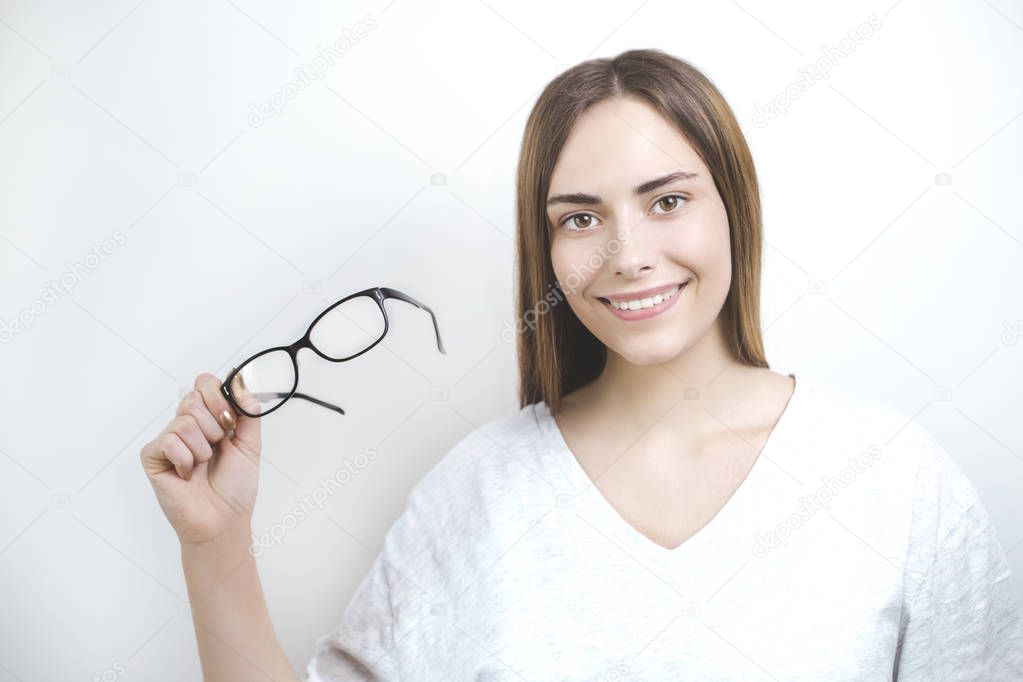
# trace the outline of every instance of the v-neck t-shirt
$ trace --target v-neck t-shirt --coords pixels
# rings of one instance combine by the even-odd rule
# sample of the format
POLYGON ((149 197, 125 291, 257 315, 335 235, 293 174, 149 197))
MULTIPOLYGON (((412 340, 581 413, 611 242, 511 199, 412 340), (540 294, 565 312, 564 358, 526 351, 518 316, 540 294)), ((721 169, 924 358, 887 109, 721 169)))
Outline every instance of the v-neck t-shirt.
POLYGON ((1023 619, 1006 556, 977 492, 954 460, 921 425, 884 403, 852 396, 811 375, 799 373, 793 393, 744 480, 711 520, 675 549, 662 547, 630 525, 598 490, 571 451, 547 405, 541 400, 466 434, 415 486, 335 630, 319 638, 305 672, 310 682, 341 680, 590 680, 1023 680, 1023 619))

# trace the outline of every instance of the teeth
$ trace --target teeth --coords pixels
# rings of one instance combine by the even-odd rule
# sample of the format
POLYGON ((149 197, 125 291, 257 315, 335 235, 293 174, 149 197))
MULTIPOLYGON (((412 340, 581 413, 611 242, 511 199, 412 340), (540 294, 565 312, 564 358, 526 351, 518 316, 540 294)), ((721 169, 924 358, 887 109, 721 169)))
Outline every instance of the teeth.
POLYGON ((679 287, 677 284, 674 288, 664 293, 650 297, 628 301, 610 301, 610 305, 621 310, 637 310, 650 308, 663 302, 673 297, 679 291, 679 287))

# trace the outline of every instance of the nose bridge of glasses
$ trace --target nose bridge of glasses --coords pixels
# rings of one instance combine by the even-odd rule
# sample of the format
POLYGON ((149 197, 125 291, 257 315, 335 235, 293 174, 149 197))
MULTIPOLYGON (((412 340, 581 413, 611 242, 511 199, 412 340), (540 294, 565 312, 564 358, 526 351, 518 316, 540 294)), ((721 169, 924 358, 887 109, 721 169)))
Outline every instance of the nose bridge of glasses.
POLYGON ((311 346, 311 343, 309 329, 303 336, 284 348, 293 358, 297 356, 297 352, 303 348, 307 348, 311 346))

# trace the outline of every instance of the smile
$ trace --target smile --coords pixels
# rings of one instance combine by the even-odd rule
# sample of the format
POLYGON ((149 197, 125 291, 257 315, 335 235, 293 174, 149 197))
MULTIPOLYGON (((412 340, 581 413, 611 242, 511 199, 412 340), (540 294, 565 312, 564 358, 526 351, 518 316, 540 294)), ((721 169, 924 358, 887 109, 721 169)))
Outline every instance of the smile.
POLYGON ((680 285, 677 285, 653 296, 629 300, 610 299, 599 297, 604 304, 615 316, 625 320, 645 320, 656 316, 671 308, 680 295, 686 288, 691 280, 687 280, 680 285))

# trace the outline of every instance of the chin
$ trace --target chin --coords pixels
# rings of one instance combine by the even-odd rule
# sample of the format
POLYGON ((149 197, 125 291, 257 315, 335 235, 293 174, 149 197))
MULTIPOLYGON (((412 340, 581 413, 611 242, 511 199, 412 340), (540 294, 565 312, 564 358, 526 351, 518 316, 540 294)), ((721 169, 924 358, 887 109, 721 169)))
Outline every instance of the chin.
POLYGON ((676 337, 662 338, 638 335, 632 338, 620 337, 606 340, 605 345, 611 350, 632 364, 639 365, 650 365, 661 364, 673 360, 686 350, 686 344, 684 340, 676 337))

